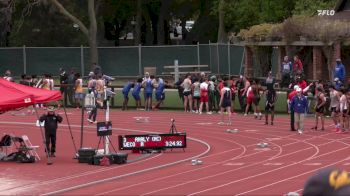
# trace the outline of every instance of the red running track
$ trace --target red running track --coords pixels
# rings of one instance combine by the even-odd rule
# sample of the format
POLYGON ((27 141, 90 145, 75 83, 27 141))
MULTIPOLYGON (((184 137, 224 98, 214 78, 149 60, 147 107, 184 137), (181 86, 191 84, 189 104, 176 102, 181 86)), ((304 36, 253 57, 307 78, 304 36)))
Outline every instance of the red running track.
MULTIPOLYGON (((52 166, 47 166, 43 148, 39 152, 43 160, 34 164, 0 163, 4 169, 0 174, 0 178, 4 183, 0 184, 0 194, 58 194, 81 195, 282 195, 292 191, 301 193, 306 179, 319 169, 331 166, 349 170, 350 134, 336 134, 332 131, 330 119, 326 121, 326 131, 311 131, 314 122, 314 118, 306 118, 305 133, 301 135, 294 132, 289 131, 289 119, 285 116, 277 116, 274 126, 268 125, 262 125, 264 121, 238 115, 233 116, 233 126, 223 126, 216 124, 220 119, 220 115, 201 115, 179 112, 166 112, 160 111, 154 112, 132 111, 124 112, 114 109, 111 114, 114 129, 112 140, 115 147, 117 146, 117 135, 151 132, 158 132, 165 133, 169 132, 171 118, 176 118, 177 131, 186 132, 188 137, 188 146, 184 152, 180 149, 152 155, 131 154, 128 150, 130 163, 105 167, 79 164, 73 159, 74 151, 66 121, 59 128, 57 147, 57 155, 52 166), (133 117, 138 116, 149 117, 149 123, 137 123, 133 117), (190 160, 199 156, 202 161, 202 165, 192 166, 190 160), (268 142, 268 148, 256 148, 258 142, 268 142), (239 133, 228 133, 224 131, 229 128, 239 128, 239 133)), ((18 135, 27 134, 34 144, 41 144, 40 130, 34 124, 36 116, 13 116, 8 113, 0 116, 0 132, 12 133, 18 135)), ((68 114, 76 144, 79 145, 80 135, 80 112, 76 110, 69 110, 68 114)), ((95 126, 86 123, 84 139, 84 146, 96 147, 98 140, 95 131, 95 126)), ((103 117, 100 112, 101 121, 103 117)))

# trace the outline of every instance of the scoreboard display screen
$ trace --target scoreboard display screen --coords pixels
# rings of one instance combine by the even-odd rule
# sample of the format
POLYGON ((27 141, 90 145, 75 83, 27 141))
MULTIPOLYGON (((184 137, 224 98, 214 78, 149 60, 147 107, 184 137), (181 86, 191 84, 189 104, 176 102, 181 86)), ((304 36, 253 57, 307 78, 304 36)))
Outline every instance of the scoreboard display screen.
POLYGON ((122 150, 132 150, 136 149, 140 150, 147 149, 156 149, 177 148, 186 148, 186 133, 176 133, 174 134, 160 134, 138 135, 129 135, 119 136, 119 149, 122 150))

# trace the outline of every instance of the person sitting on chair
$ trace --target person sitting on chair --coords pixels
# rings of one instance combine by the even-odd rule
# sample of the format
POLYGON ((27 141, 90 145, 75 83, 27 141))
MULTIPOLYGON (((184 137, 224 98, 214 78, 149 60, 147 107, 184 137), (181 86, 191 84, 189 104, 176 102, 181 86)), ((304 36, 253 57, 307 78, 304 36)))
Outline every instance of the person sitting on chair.
POLYGON ((45 138, 46 148, 48 155, 48 156, 55 157, 56 147, 56 134, 58 125, 58 121, 60 124, 63 120, 63 119, 60 115, 55 113, 55 109, 53 106, 49 106, 47 110, 49 112, 48 113, 41 116, 39 120, 41 122, 45 122, 44 129, 45 127, 45 138), (50 142, 51 144, 51 149, 50 146, 50 142))

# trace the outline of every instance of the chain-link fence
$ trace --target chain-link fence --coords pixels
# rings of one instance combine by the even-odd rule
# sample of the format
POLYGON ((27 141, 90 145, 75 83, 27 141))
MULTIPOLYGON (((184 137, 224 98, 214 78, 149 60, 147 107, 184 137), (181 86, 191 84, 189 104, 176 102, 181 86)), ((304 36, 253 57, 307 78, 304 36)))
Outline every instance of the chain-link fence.
MULTIPOLYGON (((215 74, 237 75, 243 72, 244 47, 230 44, 224 44, 210 43, 208 44, 186 45, 158 46, 139 46, 117 47, 102 47, 98 48, 99 58, 99 64, 102 68, 104 73, 114 76, 135 76, 142 75, 144 71, 144 67, 156 67, 156 75, 170 70, 164 70, 164 66, 174 64, 174 60, 178 60, 179 65, 208 65, 208 68, 200 68, 215 74)), ((74 71, 79 72, 86 76, 90 72, 89 47, 27 47, 23 46, 18 48, 0 48, 0 73, 4 73, 7 69, 11 70, 14 76, 18 76, 24 73, 41 75, 47 73, 54 75, 58 75, 60 66, 68 70, 74 69, 74 71)))

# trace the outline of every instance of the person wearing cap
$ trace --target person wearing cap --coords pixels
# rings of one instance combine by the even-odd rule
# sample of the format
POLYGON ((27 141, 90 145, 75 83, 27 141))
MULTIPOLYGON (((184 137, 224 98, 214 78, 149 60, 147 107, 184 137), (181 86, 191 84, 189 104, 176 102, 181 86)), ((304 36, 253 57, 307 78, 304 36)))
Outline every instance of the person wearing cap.
POLYGON ((305 196, 346 196, 350 195, 350 179, 349 174, 347 171, 338 169, 339 168, 328 167, 330 168, 326 168, 319 170, 308 179, 305 184, 302 195, 305 196))
POLYGON ((307 98, 302 94, 302 90, 300 87, 296 89, 297 95, 296 95, 292 98, 291 105, 291 110, 295 111, 294 112, 294 118, 296 122, 297 128, 299 134, 302 134, 304 129, 304 123, 305 113, 307 110, 308 105, 307 100, 307 98))
POLYGON ((55 157, 56 147, 56 136, 58 125, 59 122, 60 124, 63 120, 63 119, 60 115, 55 113, 55 109, 53 106, 49 106, 47 110, 47 114, 42 115, 39 119, 40 122, 45 122, 44 126, 45 130, 45 139, 46 149, 48 153, 49 156, 54 157, 55 157), (51 149, 50 146, 50 142, 51 144, 51 149))
POLYGON ((336 64, 334 70, 334 79, 338 78, 341 83, 344 84, 345 80, 346 72, 345 73, 345 68, 341 61, 341 59, 336 59, 336 64))

